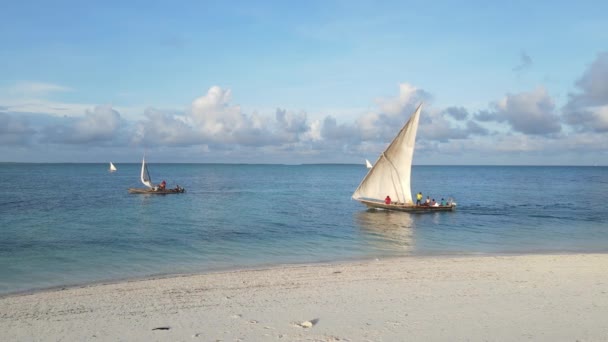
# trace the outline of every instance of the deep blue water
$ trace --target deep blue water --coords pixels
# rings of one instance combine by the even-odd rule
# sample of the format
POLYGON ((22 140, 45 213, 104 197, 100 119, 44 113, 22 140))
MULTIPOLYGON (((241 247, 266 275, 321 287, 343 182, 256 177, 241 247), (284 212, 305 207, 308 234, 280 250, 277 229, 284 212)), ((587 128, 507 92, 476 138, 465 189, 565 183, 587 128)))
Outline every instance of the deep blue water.
POLYGON ((4 182, 0 197, 0 294, 33 289, 165 274, 186 273, 281 264, 360 259, 402 255, 607 252, 608 248, 608 167, 413 166, 412 193, 420 191, 437 199, 453 197, 459 205, 456 212, 417 214, 368 210, 350 197, 367 171, 363 165, 300 165, 149 164, 154 182, 165 179, 171 188, 177 183, 188 190, 185 194, 158 196, 127 194, 127 187, 139 187, 139 164, 116 164, 118 172, 109 174, 107 164, 0 164, 0 178, 4 182))

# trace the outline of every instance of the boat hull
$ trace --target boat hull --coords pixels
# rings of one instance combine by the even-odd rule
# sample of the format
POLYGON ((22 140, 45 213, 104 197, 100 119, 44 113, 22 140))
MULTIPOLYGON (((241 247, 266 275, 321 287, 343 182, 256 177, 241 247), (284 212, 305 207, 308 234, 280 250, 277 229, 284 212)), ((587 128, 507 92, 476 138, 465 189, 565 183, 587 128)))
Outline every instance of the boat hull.
POLYGON ((374 201, 368 200, 358 199, 356 200, 360 202, 365 205, 369 208, 391 210, 397 211, 414 212, 435 212, 452 211, 456 209, 456 205, 436 206, 421 205, 401 204, 385 204, 384 202, 374 201))
POLYGON ((129 187, 128 192, 134 194, 162 194, 160 195, 167 194, 173 194, 184 193, 185 189, 182 188, 178 189, 171 189, 159 190, 161 189, 156 190, 147 188, 130 188, 129 187))

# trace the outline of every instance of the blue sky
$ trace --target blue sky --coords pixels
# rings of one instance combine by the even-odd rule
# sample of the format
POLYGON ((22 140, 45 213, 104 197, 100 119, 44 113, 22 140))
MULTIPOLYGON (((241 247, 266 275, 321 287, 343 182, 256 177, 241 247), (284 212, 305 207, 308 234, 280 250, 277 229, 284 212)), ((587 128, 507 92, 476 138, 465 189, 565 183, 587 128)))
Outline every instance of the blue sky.
POLYGON ((361 163, 366 159, 375 160, 419 102, 424 102, 414 164, 608 165, 608 26, 606 2, 582 2, 517 1, 500 4, 481 2, 330 1, 136 2, 20 2, 4 3, 0 32, 0 161, 49 162, 137 162, 145 151, 152 162, 319 163, 361 163))

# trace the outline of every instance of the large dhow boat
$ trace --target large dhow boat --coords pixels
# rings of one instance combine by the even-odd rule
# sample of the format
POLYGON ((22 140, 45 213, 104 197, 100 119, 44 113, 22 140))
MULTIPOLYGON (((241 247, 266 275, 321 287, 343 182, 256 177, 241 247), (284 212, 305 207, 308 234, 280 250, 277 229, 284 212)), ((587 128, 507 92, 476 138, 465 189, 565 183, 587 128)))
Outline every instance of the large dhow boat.
POLYGON ((129 188, 127 192, 134 194, 169 194, 184 193, 186 190, 178 185, 174 188, 171 189, 165 188, 165 184, 164 180, 160 185, 153 185, 147 166, 145 160, 145 155, 142 161, 142 165, 140 179, 142 183, 147 187, 145 188, 129 188))
POLYGON ((416 110, 402 128, 384 152, 379 157, 353 194, 352 198, 371 208, 413 212, 424 212, 451 211, 455 209, 456 205, 452 200, 443 205, 434 205, 426 204, 418 205, 413 202, 410 188, 411 168, 419 120, 422 104, 420 104, 416 110))

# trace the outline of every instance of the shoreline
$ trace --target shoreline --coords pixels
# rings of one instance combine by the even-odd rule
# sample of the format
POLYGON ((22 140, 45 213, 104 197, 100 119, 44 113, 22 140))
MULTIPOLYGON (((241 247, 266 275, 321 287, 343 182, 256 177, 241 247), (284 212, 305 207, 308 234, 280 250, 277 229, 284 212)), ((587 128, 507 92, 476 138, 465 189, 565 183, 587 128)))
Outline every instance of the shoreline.
POLYGON ((111 285, 134 282, 172 278, 178 278, 250 271, 261 271, 288 268, 310 266, 333 266, 345 264, 372 262, 383 260, 403 259, 414 258, 439 258, 486 257, 519 256, 538 255, 575 255, 604 254, 608 255, 608 251, 604 252, 574 252, 563 251, 561 252, 513 252, 491 253, 467 253, 457 254, 453 253, 439 254, 420 254, 397 256, 374 256, 367 258, 360 258, 342 259, 326 261, 278 264, 274 263, 269 263, 246 266, 239 265, 232 267, 223 267, 212 269, 182 273, 163 273, 137 277, 127 277, 86 282, 78 283, 70 283, 44 287, 0 293, 0 301, 4 298, 19 296, 32 295, 48 292, 54 292, 80 288, 86 288, 98 286, 111 285))
POLYGON ((32 340, 122 340, 145 341, 168 340, 319 340, 323 341, 354 340, 523 340, 606 340, 608 334, 608 254, 596 253, 430 256, 412 256, 348 262, 292 265, 114 282, 0 297, 0 328, 7 341, 32 340))

